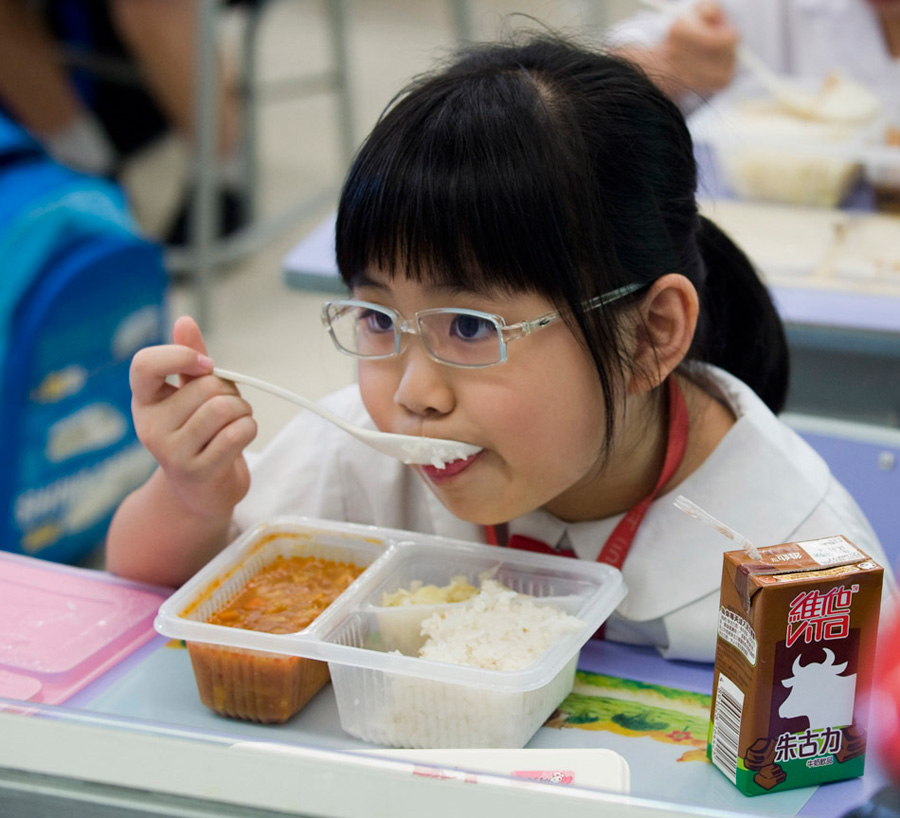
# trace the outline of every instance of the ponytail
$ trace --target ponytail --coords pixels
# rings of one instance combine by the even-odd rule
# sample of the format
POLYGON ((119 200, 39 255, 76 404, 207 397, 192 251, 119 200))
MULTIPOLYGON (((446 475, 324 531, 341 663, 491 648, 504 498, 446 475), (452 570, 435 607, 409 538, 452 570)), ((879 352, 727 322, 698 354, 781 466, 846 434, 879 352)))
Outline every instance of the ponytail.
POLYGON ((749 259, 725 233, 711 221, 701 216, 698 234, 699 249, 706 269, 706 278, 701 296, 701 322, 689 357, 702 360, 725 369, 749 385, 774 413, 782 412, 786 401, 789 379, 789 353, 783 324, 768 291, 749 259))

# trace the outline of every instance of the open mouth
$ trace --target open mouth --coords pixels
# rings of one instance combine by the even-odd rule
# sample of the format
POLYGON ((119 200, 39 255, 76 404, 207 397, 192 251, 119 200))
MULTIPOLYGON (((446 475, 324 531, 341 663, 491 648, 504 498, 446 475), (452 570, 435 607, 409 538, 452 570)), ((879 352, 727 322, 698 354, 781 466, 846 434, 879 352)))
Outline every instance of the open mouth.
POLYGON ((430 464, 423 464, 419 467, 424 475, 431 481, 436 483, 444 481, 455 476, 466 469, 476 460, 481 456, 483 449, 467 457, 454 460, 445 463, 442 469, 430 464))

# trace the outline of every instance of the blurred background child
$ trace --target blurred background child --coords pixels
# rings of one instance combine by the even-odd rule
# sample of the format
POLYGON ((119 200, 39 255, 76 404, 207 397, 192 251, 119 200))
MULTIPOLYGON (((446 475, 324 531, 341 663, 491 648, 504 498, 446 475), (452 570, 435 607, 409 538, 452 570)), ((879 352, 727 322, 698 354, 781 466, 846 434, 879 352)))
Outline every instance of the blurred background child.
MULTIPOLYGON (((57 161, 90 174, 113 176, 120 172, 122 160, 169 126, 189 143, 194 133, 194 91, 198 10, 193 0, 112 0, 100 3, 60 0, 35 5, 24 0, 0 0, 0 104, 41 142, 57 161), (66 34, 86 40, 97 54, 132 60, 145 84, 145 96, 120 83, 110 102, 84 94, 65 64, 63 40, 66 34)), ((240 185, 241 166, 238 153, 239 119, 231 72, 222 60, 219 94, 217 229, 219 235, 229 234, 244 224, 246 218, 240 185)), ((161 237, 171 244, 183 244, 187 239, 192 179, 186 179, 182 196, 161 237)))

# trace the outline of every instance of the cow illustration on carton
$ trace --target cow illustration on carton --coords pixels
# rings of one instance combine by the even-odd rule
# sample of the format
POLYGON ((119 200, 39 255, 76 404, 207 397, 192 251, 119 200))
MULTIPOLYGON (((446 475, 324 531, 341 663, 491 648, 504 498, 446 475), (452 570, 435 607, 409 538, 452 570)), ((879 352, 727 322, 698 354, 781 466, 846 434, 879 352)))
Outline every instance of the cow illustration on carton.
POLYGON ((792 668, 793 676, 783 680, 781 685, 792 690, 777 712, 779 716, 785 719, 807 717, 809 730, 814 730, 852 724, 856 689, 856 674, 840 676, 849 663, 834 664, 835 654, 825 647, 825 660, 821 662, 811 662, 805 665, 801 664, 802 655, 796 656, 792 668))

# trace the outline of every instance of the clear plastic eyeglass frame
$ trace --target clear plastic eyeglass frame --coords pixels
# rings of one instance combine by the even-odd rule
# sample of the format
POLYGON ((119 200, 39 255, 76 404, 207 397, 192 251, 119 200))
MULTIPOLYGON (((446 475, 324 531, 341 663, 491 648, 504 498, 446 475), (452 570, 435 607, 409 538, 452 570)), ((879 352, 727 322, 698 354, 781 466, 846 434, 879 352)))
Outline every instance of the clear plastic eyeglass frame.
MULTIPOLYGON (((343 299, 326 302, 323 306, 321 317, 324 326, 328 331, 336 348, 342 353, 364 360, 376 360, 394 358, 403 353, 403 334, 416 335, 420 337, 430 358, 440 363, 461 368, 483 368, 503 363, 507 360, 507 346, 511 341, 534 333, 560 320, 561 316, 559 311, 550 312, 529 320, 507 325, 502 316, 485 312, 460 308, 438 308, 419 311, 412 318, 406 319, 396 311, 388 307, 356 299, 343 299), (449 359, 435 352, 429 342, 428 324, 430 319, 445 315, 456 316, 468 316, 487 322, 493 326, 496 332, 496 357, 488 361, 472 363, 449 359), (353 308, 363 308, 390 318, 393 331, 393 350, 383 354, 365 354, 341 344, 334 327, 334 322, 353 308)), ((585 311, 593 310, 617 301, 645 287, 646 283, 633 282, 584 302, 585 311)))

